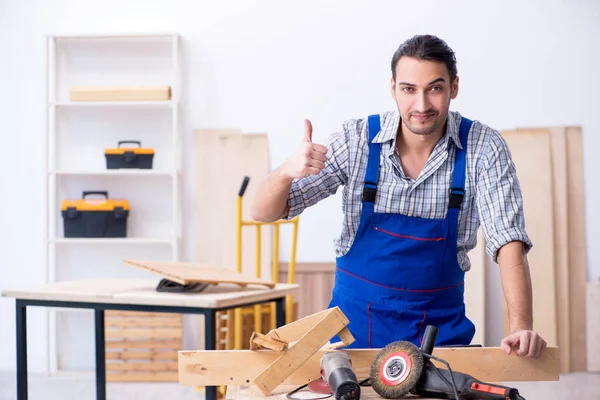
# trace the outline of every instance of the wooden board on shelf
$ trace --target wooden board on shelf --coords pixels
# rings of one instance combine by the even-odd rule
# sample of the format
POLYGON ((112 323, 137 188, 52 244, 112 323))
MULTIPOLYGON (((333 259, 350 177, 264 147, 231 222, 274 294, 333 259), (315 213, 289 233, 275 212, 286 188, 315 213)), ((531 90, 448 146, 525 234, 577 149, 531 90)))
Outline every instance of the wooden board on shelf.
POLYGON ((271 288, 275 287, 275 283, 263 279, 253 278, 241 273, 224 268, 210 266, 199 263, 160 261, 152 261, 124 260, 123 262, 127 265, 149 271, 172 281, 183 285, 195 282, 206 282, 214 284, 223 283, 232 283, 242 286, 246 286, 252 284, 264 286, 271 288))
POLYGON ((74 86, 69 89, 70 101, 163 101, 171 99, 171 90, 170 86, 74 86))
POLYGON ((178 351, 182 349, 182 335, 183 323, 181 314, 149 312, 123 311, 105 310, 106 381, 111 382, 173 382, 178 380, 178 351))

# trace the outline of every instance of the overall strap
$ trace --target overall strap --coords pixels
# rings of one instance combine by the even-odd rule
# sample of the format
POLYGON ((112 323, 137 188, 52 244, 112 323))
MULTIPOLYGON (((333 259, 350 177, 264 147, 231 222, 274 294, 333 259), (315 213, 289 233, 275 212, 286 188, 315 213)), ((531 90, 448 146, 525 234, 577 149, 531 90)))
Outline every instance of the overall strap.
POLYGON ((448 216, 456 214, 455 215, 458 220, 458 214, 463 200, 466 174, 466 155, 468 134, 472 125, 472 121, 462 116, 459 132, 459 136, 462 149, 457 147, 456 149, 453 174, 450 192, 450 198, 448 208, 448 216))
POLYGON ((373 143, 373 140, 380 130, 380 118, 379 114, 368 116, 369 144, 369 148, 368 161, 365 175, 365 179, 363 191, 363 202, 374 203, 376 196, 377 186, 379 171, 380 147, 380 143, 373 143))

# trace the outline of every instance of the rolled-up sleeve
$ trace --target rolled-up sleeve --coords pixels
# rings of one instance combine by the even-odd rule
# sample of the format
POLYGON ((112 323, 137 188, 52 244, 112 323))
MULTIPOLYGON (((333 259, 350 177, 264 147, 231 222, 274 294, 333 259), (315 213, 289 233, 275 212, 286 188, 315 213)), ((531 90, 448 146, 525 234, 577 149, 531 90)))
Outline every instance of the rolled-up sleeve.
POLYGON ((525 223, 522 194, 515 167, 507 143, 497 131, 490 131, 488 140, 477 182, 477 203, 482 227, 486 241, 486 252, 496 263, 498 250, 506 244, 512 241, 520 241, 524 243, 525 251, 529 251, 533 245, 525 229, 525 223))
POLYGON ((285 219, 289 220, 300 214, 307 208, 336 193, 339 187, 346 184, 347 180, 348 150, 348 136, 345 130, 329 135, 324 145, 327 149, 325 167, 319 174, 296 179, 292 183, 288 197, 289 212, 285 219))

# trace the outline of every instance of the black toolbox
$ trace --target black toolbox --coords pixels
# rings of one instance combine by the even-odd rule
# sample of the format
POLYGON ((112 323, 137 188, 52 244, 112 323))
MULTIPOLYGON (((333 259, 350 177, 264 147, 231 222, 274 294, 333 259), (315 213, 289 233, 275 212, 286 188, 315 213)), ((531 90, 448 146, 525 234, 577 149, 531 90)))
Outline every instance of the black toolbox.
POLYGON ((153 164, 154 150, 151 148, 143 148, 140 141, 133 141, 125 140, 118 142, 118 148, 105 148, 106 168, 109 169, 122 169, 126 168, 137 169, 153 169, 153 164), (123 144, 137 144, 137 147, 122 147, 123 144))
POLYGON ((129 214, 129 205, 127 200, 117 200, 109 199, 108 191, 84 191, 81 199, 73 200, 65 200, 62 202, 61 209, 64 225, 64 237, 71 238, 98 237, 127 237, 127 221, 129 214), (103 199, 85 199, 90 195, 100 195, 104 197, 103 199))

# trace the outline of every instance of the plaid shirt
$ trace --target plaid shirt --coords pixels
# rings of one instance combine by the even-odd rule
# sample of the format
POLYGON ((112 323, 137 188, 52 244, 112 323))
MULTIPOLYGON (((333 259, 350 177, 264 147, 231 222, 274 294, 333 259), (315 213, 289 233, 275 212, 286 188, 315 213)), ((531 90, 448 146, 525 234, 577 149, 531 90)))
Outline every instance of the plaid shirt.
MULTIPOLYGON (((478 229, 481 224, 486 242, 486 252, 496 261, 497 250, 506 243, 516 240, 524 242, 528 252, 532 244, 525 230, 522 196, 514 165, 507 145, 498 131, 474 120, 467 142, 465 194, 461 208, 457 235, 458 259, 462 269, 466 271, 470 269, 470 262, 466 253, 476 246, 478 229)), ((446 218, 456 145, 462 149, 459 138, 460 113, 451 111, 448 116, 446 132, 435 146, 421 173, 416 180, 404 175, 396 148, 396 135, 400 120, 398 112, 386 112, 381 115, 381 130, 373 140, 381 144, 380 167, 377 193, 373 211, 381 213, 399 213, 411 216, 440 219, 446 218)), ((308 207, 337 192, 339 187, 343 186, 342 210, 344 216, 341 234, 334 240, 335 255, 342 256, 349 250, 360 222, 363 186, 368 156, 368 135, 367 118, 349 120, 344 123, 343 130, 330 135, 324 144, 328 149, 326 165, 320 174, 294 180, 288 198, 290 209, 287 219, 291 219, 308 207)))

